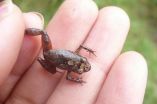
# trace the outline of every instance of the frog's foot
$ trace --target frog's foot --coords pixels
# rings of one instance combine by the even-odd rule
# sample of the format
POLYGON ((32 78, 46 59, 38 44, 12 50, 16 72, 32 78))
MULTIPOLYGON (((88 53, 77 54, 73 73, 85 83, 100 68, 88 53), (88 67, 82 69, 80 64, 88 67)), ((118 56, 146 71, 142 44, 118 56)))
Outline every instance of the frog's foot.
POLYGON ((96 51, 93 50, 89 48, 82 45, 80 45, 80 47, 74 52, 78 53, 81 49, 82 48, 92 54, 96 56, 95 53, 96 51))
POLYGON ((37 36, 38 35, 42 35, 46 33, 45 31, 40 29, 34 28, 28 28, 25 30, 25 34, 28 35, 37 36))
POLYGON ((82 80, 82 77, 74 78, 70 75, 70 72, 68 72, 66 78, 68 80, 78 83, 83 84, 81 83, 86 83, 86 82, 82 80))
POLYGON ((56 72, 56 67, 52 65, 50 65, 52 64, 43 59, 39 57, 37 59, 39 63, 40 63, 43 68, 44 68, 49 72, 53 74, 57 73, 56 72))

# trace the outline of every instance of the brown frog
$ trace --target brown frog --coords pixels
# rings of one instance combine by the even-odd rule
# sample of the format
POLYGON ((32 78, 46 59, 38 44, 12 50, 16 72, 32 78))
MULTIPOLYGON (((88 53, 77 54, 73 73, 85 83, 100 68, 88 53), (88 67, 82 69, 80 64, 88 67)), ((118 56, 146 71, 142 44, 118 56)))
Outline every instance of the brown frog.
POLYGON ((72 81, 80 83, 86 82, 84 81, 83 81, 81 77, 77 77, 77 78, 72 77, 70 73, 73 72, 78 74, 82 74, 82 73, 90 71, 91 67, 90 63, 88 62, 87 58, 84 57, 78 54, 78 50, 79 52, 80 48, 82 48, 90 52, 90 53, 94 54, 94 52, 93 50, 86 47, 83 47, 82 45, 78 48, 76 52, 73 52, 69 50, 59 49, 52 49, 51 41, 47 33, 43 30, 38 29, 34 28, 28 28, 25 30, 25 34, 34 36, 39 35, 43 36, 42 37, 42 39, 43 55, 44 59, 43 59, 39 57, 37 59, 41 65, 43 67, 49 72, 53 74, 55 74, 57 72, 56 68, 62 69, 63 70, 67 70, 67 72, 66 79, 72 81))

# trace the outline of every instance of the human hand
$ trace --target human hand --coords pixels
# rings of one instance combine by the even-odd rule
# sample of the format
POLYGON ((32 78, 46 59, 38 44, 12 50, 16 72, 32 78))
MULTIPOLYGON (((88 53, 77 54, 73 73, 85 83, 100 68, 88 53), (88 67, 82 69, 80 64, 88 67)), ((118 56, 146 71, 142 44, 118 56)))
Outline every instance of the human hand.
POLYGON ((1 20, 0 29, 1 34, 6 34, 1 36, 0 47, 1 60, 0 69, 1 69, 0 76, 0 82, 1 86, 0 91, 0 97, 1 103, 12 104, 85 104, 140 104, 142 103, 145 89, 147 76, 147 67, 145 61, 141 55, 133 51, 120 54, 122 48, 129 29, 129 20, 127 15, 124 11, 119 8, 115 7, 105 7, 99 11, 95 5, 92 0, 66 0, 62 5, 47 27, 46 30, 51 38, 53 47, 58 48, 71 50, 75 51, 84 40, 84 45, 96 51, 96 56, 88 55, 85 51, 81 50, 80 54, 87 57, 90 62, 92 66, 91 71, 85 74, 82 79, 88 82, 82 85, 73 82, 65 80, 65 75, 58 73, 53 75, 45 71, 41 66, 35 59, 39 53, 40 47, 40 37, 26 36, 24 38, 23 43, 22 42, 22 38, 25 27, 24 26, 25 24, 27 29, 33 27, 36 28, 42 28, 42 20, 38 16, 33 13, 29 13, 21 14, 20 10, 15 10, 8 16, 1 20), (18 53, 20 49, 21 43, 22 47, 20 53, 18 53), (11 37, 11 36, 16 34, 16 37, 11 37), (24 20, 22 19, 24 16, 24 20))

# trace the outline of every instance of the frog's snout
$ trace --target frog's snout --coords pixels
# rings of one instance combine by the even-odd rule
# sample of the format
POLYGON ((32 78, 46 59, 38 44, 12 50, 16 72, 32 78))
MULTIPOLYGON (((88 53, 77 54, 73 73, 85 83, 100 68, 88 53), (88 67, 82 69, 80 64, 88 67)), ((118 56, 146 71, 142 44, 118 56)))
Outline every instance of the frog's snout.
POLYGON ((91 70, 91 66, 88 62, 88 64, 86 64, 84 68, 84 72, 87 72, 91 70))

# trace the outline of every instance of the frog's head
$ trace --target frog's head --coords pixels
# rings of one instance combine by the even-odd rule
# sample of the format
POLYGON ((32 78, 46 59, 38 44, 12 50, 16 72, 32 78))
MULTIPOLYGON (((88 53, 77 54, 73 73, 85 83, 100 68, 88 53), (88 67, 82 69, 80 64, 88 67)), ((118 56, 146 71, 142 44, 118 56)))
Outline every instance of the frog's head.
POLYGON ((87 59, 84 57, 83 57, 81 61, 80 67, 77 71, 77 73, 81 74, 85 72, 87 72, 91 70, 91 66, 87 59))

